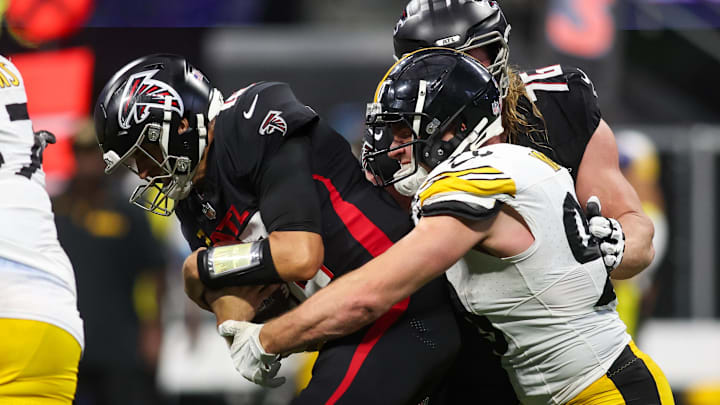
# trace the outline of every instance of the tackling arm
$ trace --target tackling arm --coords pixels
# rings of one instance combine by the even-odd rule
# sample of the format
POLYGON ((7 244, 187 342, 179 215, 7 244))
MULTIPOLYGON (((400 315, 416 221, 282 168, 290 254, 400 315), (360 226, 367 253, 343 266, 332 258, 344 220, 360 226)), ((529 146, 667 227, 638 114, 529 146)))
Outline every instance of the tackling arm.
POLYGON ((485 232, 473 224, 472 226, 452 216, 423 217, 411 232, 385 252, 360 268, 339 278, 318 292, 294 310, 265 324, 260 332, 260 341, 266 352, 275 353, 285 353, 295 351, 316 342, 335 338, 349 334, 374 321, 387 311, 395 303, 410 295, 426 283, 442 273, 485 237, 485 232))
POLYGON ((625 252, 622 262, 611 274, 612 279, 625 279, 633 277, 649 265, 654 257, 654 249, 652 243, 654 228, 652 222, 642 209, 640 200, 636 192, 621 172, 618 163, 618 154, 613 132, 604 120, 601 120, 587 146, 578 170, 576 181, 576 190, 579 201, 583 202, 593 195, 597 196, 602 203, 603 215, 613 218, 619 221, 625 234, 625 252))

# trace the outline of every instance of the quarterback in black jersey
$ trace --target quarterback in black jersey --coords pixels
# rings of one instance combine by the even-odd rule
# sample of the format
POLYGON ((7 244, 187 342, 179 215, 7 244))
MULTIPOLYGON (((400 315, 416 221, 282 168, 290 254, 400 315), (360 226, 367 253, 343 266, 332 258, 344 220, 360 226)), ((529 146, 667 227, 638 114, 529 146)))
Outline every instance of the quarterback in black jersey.
MULTIPOLYGON (((310 109, 297 100, 287 83, 259 82, 237 91, 224 100, 203 74, 180 56, 152 55, 129 63, 108 82, 98 100, 95 115, 97 134, 109 172, 124 164, 146 181, 133 194, 130 201, 148 210, 165 216, 175 212, 181 221, 183 233, 194 251, 184 264, 187 294, 201 306, 216 313, 221 334, 232 336, 234 320, 251 320, 256 314, 254 310, 273 288, 258 286, 285 282, 281 288, 301 300, 348 271, 358 267, 385 251, 411 229, 411 220, 386 193, 368 183, 347 142, 310 109), (241 292, 247 295, 239 298, 237 286, 249 286, 241 292)), ((293 404, 416 404, 425 399, 450 366, 459 347, 459 334, 443 278, 398 303, 373 324, 322 346, 308 387, 294 400, 293 404)), ((273 369, 245 377, 257 383, 274 387, 282 382, 273 369)))
MULTIPOLYGON (((594 86, 586 74, 578 68, 558 65, 518 72, 508 66, 510 26, 496 1, 482 0, 461 0, 450 2, 442 0, 410 0, 395 27, 393 38, 396 58, 423 48, 442 46, 466 52, 482 63, 493 75, 501 89, 503 138, 507 142, 534 148, 569 169, 574 180, 578 201, 584 202, 594 195, 602 202, 602 212, 588 212, 591 233, 602 241, 602 255, 612 279, 630 278, 648 266, 654 257, 652 239, 654 230, 651 220, 643 211, 636 192, 622 174, 618 162, 618 153, 612 130, 602 118, 594 86)), ((472 360, 460 362, 448 380, 453 383, 449 388, 450 402, 481 392, 490 403, 516 403, 497 358, 491 355, 489 347, 465 343, 478 341, 473 334, 473 328, 461 322, 463 333, 463 351, 459 357, 472 360), (467 391, 473 384, 476 391, 467 391)), ((402 190, 402 184, 396 184, 395 189, 402 190)))

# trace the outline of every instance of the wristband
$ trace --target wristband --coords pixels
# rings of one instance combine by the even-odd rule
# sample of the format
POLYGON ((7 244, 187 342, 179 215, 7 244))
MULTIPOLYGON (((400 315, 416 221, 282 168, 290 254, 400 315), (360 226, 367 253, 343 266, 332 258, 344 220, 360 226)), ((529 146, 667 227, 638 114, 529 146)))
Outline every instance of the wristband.
POLYGON ((228 286, 273 284, 283 282, 278 274, 273 262, 268 239, 247 243, 239 243, 221 246, 211 247, 206 250, 199 252, 197 265, 200 278, 204 285, 211 288, 219 288, 228 286))

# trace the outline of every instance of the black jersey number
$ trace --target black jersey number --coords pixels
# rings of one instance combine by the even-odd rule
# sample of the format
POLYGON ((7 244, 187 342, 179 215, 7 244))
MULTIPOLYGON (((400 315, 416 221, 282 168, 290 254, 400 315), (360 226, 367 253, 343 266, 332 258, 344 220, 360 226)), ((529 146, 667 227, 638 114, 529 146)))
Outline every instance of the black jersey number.
POLYGON ((476 328, 476 330, 480 337, 487 341, 495 355, 500 356, 504 355, 508 349, 508 344, 503 333, 499 329, 495 328, 487 317, 473 314, 466 312, 463 314, 465 319, 476 328))
MULTIPOLYGON (((567 239, 574 257, 579 263, 583 264, 601 258, 598 241, 590 235, 588 222, 582 209, 573 195, 567 192, 563 207, 563 220, 567 239)), ((610 278, 608 273, 604 287, 603 292, 595 306, 604 306, 613 301, 616 297, 610 278)))
MULTIPOLYGON (((42 163, 43 143, 41 136, 36 132, 34 135, 34 142, 30 152, 30 163, 27 165, 22 167, 16 174, 30 179, 33 174, 40 168, 42 163)), ((25 102, 21 104, 9 104, 5 106, 10 120, 15 121, 28 120, 29 118, 27 111, 27 106, 25 102)), ((4 157, 0 151, 0 168, 5 162, 4 157)))
POLYGON ((30 158, 31 160, 30 164, 23 167, 19 170, 16 174, 30 179, 31 177, 41 166, 43 158, 43 153, 42 142, 39 136, 36 133, 34 136, 34 142, 31 148, 30 158))
MULTIPOLYGON (((30 158, 30 164, 24 166, 17 172, 15 174, 25 177, 28 179, 41 167, 42 161, 42 153, 41 142, 38 136, 35 136, 34 144, 31 149, 30 158)), ((5 162, 4 157, 0 151, 0 169, 5 162)))
POLYGON ((588 222, 578 202, 572 194, 567 193, 563 205, 563 221, 566 233, 567 239, 574 257, 578 263, 583 264, 597 259, 601 257, 599 246, 596 239, 590 235, 588 222))
POLYGON ((479 337, 483 338, 490 346, 496 355, 501 356, 508 351, 508 344, 503 333, 499 329, 495 328, 486 316, 478 315, 467 311, 460 300, 455 289, 449 283, 447 284, 451 302, 457 313, 461 314, 467 324, 478 333, 479 337))

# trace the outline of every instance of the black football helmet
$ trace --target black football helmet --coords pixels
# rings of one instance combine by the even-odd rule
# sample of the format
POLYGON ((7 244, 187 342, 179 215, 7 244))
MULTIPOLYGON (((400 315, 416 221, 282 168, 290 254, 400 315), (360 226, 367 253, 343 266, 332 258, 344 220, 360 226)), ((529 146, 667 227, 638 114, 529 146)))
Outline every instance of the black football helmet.
POLYGON ((395 183, 395 188, 403 195, 413 195, 427 175, 425 168, 431 169, 450 156, 462 145, 478 147, 492 137, 501 134, 503 130, 500 117, 501 107, 500 93, 492 76, 477 60, 461 52, 446 48, 428 48, 409 54, 397 62, 388 72, 378 86, 374 102, 367 105, 365 143, 364 166, 375 178, 376 185, 385 186, 395 183), (412 145, 411 162, 403 165, 394 171, 388 170, 385 164, 389 153, 412 145), (395 133, 412 133, 410 140, 394 147, 395 133), (454 137, 443 141, 444 135, 451 131, 454 137))
POLYGON ((422 48, 435 47, 447 47, 462 51, 466 51, 484 46, 488 51, 492 64, 487 68, 500 86, 502 97, 506 96, 509 82, 507 68, 509 54, 508 41, 511 28, 496 1, 482 0, 411 0, 404 9, 401 17, 396 24, 393 35, 395 55, 397 59, 408 53, 422 48))
POLYGON ((110 79, 101 92, 95 107, 94 118, 97 139, 102 149, 107 173, 111 173, 123 164, 139 175, 135 161, 136 154, 142 153, 161 169, 162 174, 147 178, 131 195, 130 202, 152 212, 166 216, 173 212, 175 200, 185 199, 192 187, 192 178, 207 145, 208 122, 217 114, 222 103, 222 94, 212 87, 206 76, 181 56, 157 54, 139 58, 127 64, 110 79), (181 133, 177 133, 183 117, 189 120, 189 129, 181 133))

